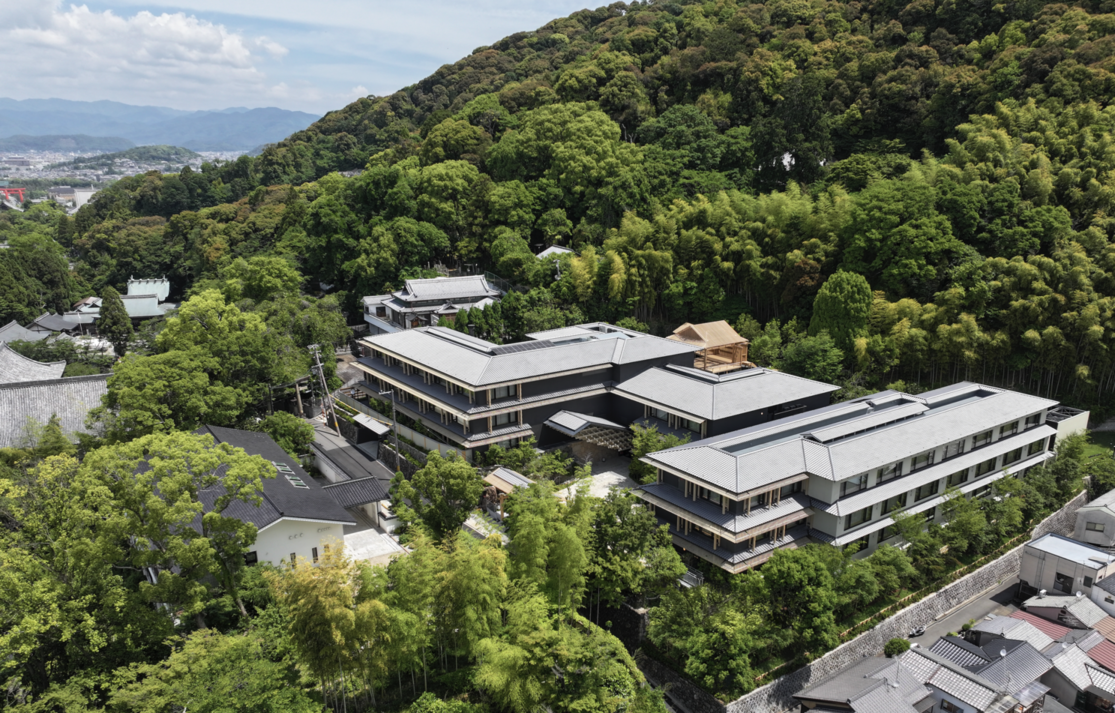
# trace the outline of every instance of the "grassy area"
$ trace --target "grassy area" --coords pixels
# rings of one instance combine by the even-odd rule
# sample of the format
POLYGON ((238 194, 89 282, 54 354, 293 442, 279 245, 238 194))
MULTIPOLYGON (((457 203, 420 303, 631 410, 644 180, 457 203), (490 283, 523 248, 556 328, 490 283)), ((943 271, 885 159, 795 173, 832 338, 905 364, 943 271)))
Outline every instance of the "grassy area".
POLYGON ((1086 459, 1098 455, 1111 454, 1115 448, 1115 432, 1093 432, 1089 432, 1090 442, 1085 448, 1084 454, 1086 459))

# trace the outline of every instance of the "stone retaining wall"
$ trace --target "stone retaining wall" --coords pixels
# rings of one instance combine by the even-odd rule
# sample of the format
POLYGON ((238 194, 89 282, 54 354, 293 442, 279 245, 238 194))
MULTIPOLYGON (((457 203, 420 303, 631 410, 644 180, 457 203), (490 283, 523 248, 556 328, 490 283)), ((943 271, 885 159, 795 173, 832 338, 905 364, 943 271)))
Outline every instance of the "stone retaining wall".
MULTIPOLYGON (((808 665, 782 677, 738 699, 727 706, 727 713, 779 713, 798 709, 792 695, 814 682, 832 674, 859 659, 881 653, 886 642, 893 638, 905 637, 916 626, 927 624, 941 615, 977 596, 1002 581, 1018 574, 1024 543, 984 566, 941 589, 937 594, 929 596, 896 613, 869 631, 842 645, 808 665)), ((1073 534, 1076 511, 1087 502, 1087 492, 1082 492, 1061 509, 1038 524, 1032 532, 1033 539, 1049 533, 1069 535, 1073 534)), ((704 708, 690 713, 706 713, 704 708)))

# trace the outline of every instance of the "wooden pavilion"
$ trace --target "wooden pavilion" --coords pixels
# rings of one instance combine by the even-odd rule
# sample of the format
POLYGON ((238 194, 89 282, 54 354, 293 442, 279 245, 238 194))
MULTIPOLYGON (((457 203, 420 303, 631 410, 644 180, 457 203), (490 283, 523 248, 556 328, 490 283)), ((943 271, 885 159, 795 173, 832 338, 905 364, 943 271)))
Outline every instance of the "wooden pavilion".
POLYGON ((700 347, 695 356, 694 367, 714 373, 723 373, 756 366, 748 360, 749 341, 741 336, 725 320, 699 324, 686 323, 678 327, 668 339, 700 347))

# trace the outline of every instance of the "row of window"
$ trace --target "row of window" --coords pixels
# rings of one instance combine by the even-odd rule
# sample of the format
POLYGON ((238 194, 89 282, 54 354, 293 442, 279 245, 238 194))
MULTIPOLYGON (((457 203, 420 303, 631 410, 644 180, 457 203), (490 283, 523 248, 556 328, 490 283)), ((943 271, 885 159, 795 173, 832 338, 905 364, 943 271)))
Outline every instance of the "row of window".
POLYGON ((693 420, 681 418, 680 416, 674 416, 665 410, 654 408, 649 408, 650 416, 669 424, 673 424, 673 427, 688 430, 695 433, 701 433, 701 422, 693 420))
MULTIPOLYGON (((718 505, 722 505, 724 497, 720 494, 703 487, 700 487, 698 491, 698 497, 718 505)), ((805 481, 797 481, 799 482, 784 486, 780 489, 779 498, 782 499, 803 491, 805 481)), ((753 510, 765 507, 768 503, 768 492, 764 492, 756 495, 750 498, 750 509, 753 510)), ((747 508, 747 500, 743 500, 742 502, 747 508)), ((729 501, 730 504, 736 501, 729 501)))
MULTIPOLYGON (((1032 442, 1027 448, 1017 448, 1003 455, 1001 467, 1005 468, 1022 459, 1024 450, 1032 456, 1045 448, 1045 440, 1032 442)), ((908 493, 901 493, 881 502, 879 515, 884 516, 906 506, 908 493)), ((873 505, 848 515, 845 520, 845 530, 853 528, 873 519, 873 505)), ((913 502, 919 502, 940 493, 941 480, 934 480, 915 489, 913 502)), ((971 468, 966 468, 951 475, 946 479, 947 487, 957 487, 968 482, 971 468)), ((991 458, 975 466, 975 479, 989 474, 996 469, 998 458, 991 458)), ((972 495, 977 498, 988 491, 981 488, 972 495)), ((866 475, 859 477, 865 479, 866 475)))
MULTIPOLYGON (((868 487, 868 474, 864 473, 841 483, 840 493, 841 497, 861 491, 868 487)), ((876 484, 882 484, 903 475, 903 461, 876 470, 876 484)), ((931 451, 914 458, 911 473, 933 464, 935 451, 931 451)), ((1022 459, 1025 448, 1021 447, 1004 454, 1003 468, 1022 459)), ((1034 442, 1025 447, 1026 456, 1034 455, 1045 449, 1045 439, 1034 442)), ((977 477, 994 469, 996 460, 994 458, 977 465, 977 477)), ((950 477, 949 485, 959 485, 967 480, 965 471, 950 477), (953 478, 961 474, 965 474, 964 478, 953 483, 953 478)), ((963 453, 963 441, 946 446, 946 451, 957 446, 957 453, 963 453)))

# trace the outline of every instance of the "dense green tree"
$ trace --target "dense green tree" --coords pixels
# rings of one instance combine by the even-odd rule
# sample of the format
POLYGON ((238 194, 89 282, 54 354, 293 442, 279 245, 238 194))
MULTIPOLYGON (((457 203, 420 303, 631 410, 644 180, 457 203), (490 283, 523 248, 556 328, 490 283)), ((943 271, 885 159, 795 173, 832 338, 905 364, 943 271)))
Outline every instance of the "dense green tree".
POLYGON ((117 357, 123 357, 134 334, 131 320, 119 294, 115 289, 109 286, 102 292, 100 309, 97 324, 98 333, 112 345, 117 357))
POLYGON ((847 354, 852 352, 855 340, 867 335, 869 314, 874 300, 869 283, 862 275, 840 270, 826 280, 818 292, 813 305, 813 312, 809 328, 810 334, 815 335, 826 331, 833 339, 837 347, 847 354))
POLYGON ((310 445, 314 440, 314 429, 312 425, 288 412, 278 411, 264 418, 259 425, 260 429, 274 439, 287 453, 296 458, 310 453, 310 445))
POLYGON ((134 665, 120 675, 119 688, 112 693, 110 704, 112 710, 130 713, 156 713, 177 707, 187 710, 212 713, 229 710, 250 710, 274 713, 316 713, 322 709, 299 687, 296 673, 285 664, 268 660, 263 651, 263 642, 249 635, 223 635, 212 630, 203 630, 186 637, 167 659, 159 663, 134 665))
POLYGON ((155 433, 169 433, 176 430, 192 430, 203 424, 234 425, 248 402, 248 395, 236 388, 215 383, 210 374, 218 370, 215 357, 198 348, 186 351, 172 351, 152 356, 129 355, 118 363, 108 381, 108 390, 103 399, 103 405, 90 411, 90 419, 102 423, 110 439, 121 441, 155 433))
POLYGON ((438 539, 453 535, 467 519, 469 513, 478 506, 484 483, 477 471, 460 456, 445 458, 435 451, 430 451, 424 467, 420 469, 409 479, 397 475, 391 486, 393 506, 400 517, 412 525, 421 524, 438 539))
POLYGON ((836 605, 836 594, 832 577, 822 561, 808 548, 793 550, 777 550, 763 568, 763 579, 769 603, 772 625, 786 632, 797 657, 806 660, 817 657, 835 645, 837 632, 833 613, 836 605))
POLYGON ((834 341, 825 331, 815 336, 803 336, 796 339, 786 346, 780 360, 776 363, 779 367, 790 373, 819 381, 831 383, 837 381, 841 372, 844 354, 836 345, 834 341))

